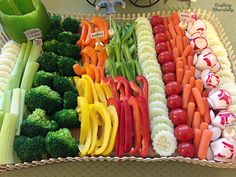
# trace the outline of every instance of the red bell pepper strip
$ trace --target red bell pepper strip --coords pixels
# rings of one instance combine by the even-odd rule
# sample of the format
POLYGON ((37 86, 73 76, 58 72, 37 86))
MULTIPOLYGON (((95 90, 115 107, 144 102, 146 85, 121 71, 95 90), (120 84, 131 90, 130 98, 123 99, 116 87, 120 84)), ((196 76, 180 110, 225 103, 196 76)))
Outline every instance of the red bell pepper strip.
POLYGON ((103 78, 103 82, 107 85, 109 85, 111 89, 114 96, 114 97, 119 98, 119 96, 117 90, 116 85, 112 77, 105 77, 107 78, 103 78))
POLYGON ((138 76, 137 75, 136 80, 141 83, 142 93, 144 94, 142 94, 146 101, 147 104, 148 102, 148 83, 147 79, 143 76, 138 76))
POLYGON ((132 147, 129 153, 131 154, 129 155, 134 155, 139 152, 139 151, 141 147, 141 116, 138 102, 134 96, 130 96, 132 97, 129 97, 129 104, 132 108, 133 112, 133 125, 134 129, 135 143, 134 147, 132 147))
POLYGON ((119 121, 119 125, 118 132, 116 137, 115 146, 115 152, 116 156, 119 156, 119 143, 120 145, 119 141, 120 129, 119 130, 120 126, 122 128, 120 125, 121 122, 122 124, 121 115, 121 103, 119 99, 117 98, 109 98, 107 101, 108 105, 114 105, 116 109, 118 115, 119 121))
POLYGON ((144 97, 142 96, 141 96, 136 97, 136 98, 138 102, 141 114, 141 127, 142 141, 142 145, 139 153, 141 157, 146 157, 148 154, 150 146, 150 133, 149 116, 148 105, 144 97))
POLYGON ((124 97, 122 101, 124 105, 123 104, 124 108, 124 129, 121 131, 124 131, 124 140, 125 138, 124 145, 124 152, 127 153, 131 150, 132 144, 132 117, 131 108, 129 104, 129 99, 128 97, 124 97))
POLYGON ((121 90, 121 89, 123 85, 124 91, 124 93, 126 97, 130 97, 131 95, 131 90, 130 85, 127 79, 118 79, 117 86, 117 90, 121 90))
POLYGON ((132 80, 128 83, 130 83, 130 86, 133 92, 133 95, 136 96, 141 96, 142 95, 142 91, 140 87, 132 80))
POLYGON ((125 137, 125 131, 124 133, 125 127, 125 111, 124 104, 123 102, 119 102, 121 103, 121 110, 119 120, 118 136, 119 139, 118 142, 117 142, 119 146, 118 151, 118 157, 122 157, 124 154, 125 137))

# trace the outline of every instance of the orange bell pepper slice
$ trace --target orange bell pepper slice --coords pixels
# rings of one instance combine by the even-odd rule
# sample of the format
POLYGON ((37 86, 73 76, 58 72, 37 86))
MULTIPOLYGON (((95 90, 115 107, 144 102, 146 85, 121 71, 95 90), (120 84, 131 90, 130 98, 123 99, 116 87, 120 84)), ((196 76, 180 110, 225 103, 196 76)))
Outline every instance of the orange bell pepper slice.
POLYGON ((84 66, 86 71, 86 75, 87 74, 91 77, 94 82, 95 80, 95 73, 93 69, 90 65, 90 64, 85 63, 84 66))
POLYGON ((84 67, 85 66, 78 65, 80 64, 74 64, 73 67, 73 69, 76 75, 80 75, 79 76, 86 73, 86 71, 84 67))
POLYGON ((103 43, 107 43, 108 41, 108 25, 106 21, 106 20, 99 16, 94 16, 91 21, 95 26, 95 27, 99 29, 99 31, 104 31, 104 37, 102 37, 102 41, 103 43))
POLYGON ((86 46, 90 44, 92 39, 91 36, 91 35, 94 31, 94 30, 91 23, 85 20, 82 22, 87 26, 88 30, 87 34, 86 39, 85 39, 83 44, 86 46))
POLYGON ((103 51, 97 52, 98 61, 97 66, 100 67, 104 67, 107 59, 108 58, 107 54, 105 50, 101 50, 103 51))
POLYGON ((90 59, 89 55, 88 55, 85 53, 81 53, 82 57, 82 59, 83 63, 87 63, 90 64, 90 59))
POLYGON ((90 57, 91 61, 91 63, 96 65, 97 63, 97 56, 95 51, 94 48, 93 48, 90 46, 86 46, 81 52, 81 54, 85 53, 86 54, 90 57))
POLYGON ((105 66, 101 67, 97 67, 100 73, 100 76, 101 80, 105 78, 106 77, 105 74, 105 66))
POLYGON ((77 45, 81 47, 79 48, 82 48, 82 42, 86 39, 88 31, 88 29, 87 25, 85 25, 84 21, 86 20, 82 20, 81 25, 80 25, 82 29, 81 35, 79 40, 77 41, 77 45))
POLYGON ((90 64, 90 66, 93 70, 95 74, 95 81, 96 83, 100 83, 100 73, 98 69, 94 64, 90 64))

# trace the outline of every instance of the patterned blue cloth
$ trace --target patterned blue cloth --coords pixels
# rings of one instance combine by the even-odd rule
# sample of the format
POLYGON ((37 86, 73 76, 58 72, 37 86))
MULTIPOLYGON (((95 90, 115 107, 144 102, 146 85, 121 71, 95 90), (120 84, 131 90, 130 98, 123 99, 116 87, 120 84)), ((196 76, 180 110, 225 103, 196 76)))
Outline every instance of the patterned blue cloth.
POLYGON ((115 6, 116 5, 120 5, 124 6, 127 4, 122 0, 102 0, 98 2, 97 5, 99 8, 104 7, 106 7, 106 13, 108 14, 112 14, 116 13, 115 6))

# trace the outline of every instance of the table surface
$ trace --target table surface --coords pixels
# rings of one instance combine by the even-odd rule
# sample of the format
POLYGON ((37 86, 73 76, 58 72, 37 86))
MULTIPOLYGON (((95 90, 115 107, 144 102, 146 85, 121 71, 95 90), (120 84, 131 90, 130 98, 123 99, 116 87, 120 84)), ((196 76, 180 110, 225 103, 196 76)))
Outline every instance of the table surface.
MULTIPOLYGON (((123 176, 128 177, 132 176, 149 177, 154 176, 177 177, 232 177, 236 176, 236 170, 228 169, 216 169, 183 163, 177 162, 161 162, 151 163, 129 162, 120 162, 116 163, 112 162, 77 162, 71 163, 67 163, 55 164, 8 172, 4 172, 0 173, 0 177, 71 177, 87 177, 92 176, 101 177, 110 176, 119 177, 123 176)), ((214 7, 220 7, 220 5, 232 5, 233 12, 215 12, 225 29, 225 31, 231 42, 234 49, 236 48, 236 25, 234 17, 236 17, 236 1, 234 0, 224 0, 224 4, 219 0, 197 0, 197 3, 192 3, 192 8, 200 8, 208 10, 213 10, 214 7)), ((49 11, 54 12, 62 12, 91 13, 89 14, 97 13, 93 7, 84 0, 43 0, 49 11)), ((161 10, 166 10, 177 6, 176 0, 169 0, 165 6, 162 0, 154 6, 149 8, 140 8, 132 6, 128 1, 126 10, 117 8, 119 13, 136 13, 151 12, 161 10)), ((177 4, 183 8, 187 8, 186 2, 177 4)))

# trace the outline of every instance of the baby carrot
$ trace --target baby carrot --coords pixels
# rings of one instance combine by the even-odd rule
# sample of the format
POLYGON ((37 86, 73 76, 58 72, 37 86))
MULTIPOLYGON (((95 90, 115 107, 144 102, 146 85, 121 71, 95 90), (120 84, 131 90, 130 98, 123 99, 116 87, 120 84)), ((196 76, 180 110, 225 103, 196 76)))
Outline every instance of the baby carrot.
POLYGON ((192 56, 188 56, 187 61, 189 67, 192 66, 193 66, 193 57, 192 56))
POLYGON ((199 111, 195 111, 194 114, 192 124, 192 128, 200 128, 200 126, 201 116, 199 111))
POLYGON ((195 76, 195 67, 193 66, 188 67, 190 68, 191 74, 194 78, 195 76))
MULTIPOLYGON (((168 50, 171 54, 172 52, 171 46, 169 41, 166 41, 166 42, 168 49, 168 50)), ((175 59, 175 58, 174 57, 174 59, 175 59)))
POLYGON ((175 39, 171 39, 170 42, 172 50, 176 47, 176 43, 175 39))
POLYGON ((195 81, 195 87, 197 87, 200 93, 201 95, 203 90, 203 85, 202 80, 198 79, 196 80, 195 81))
POLYGON ((176 46, 173 50, 173 55, 174 59, 177 59, 180 55, 179 50, 176 46))
POLYGON ((174 27, 175 26, 170 15, 169 17, 168 15, 167 19, 168 25, 170 25, 174 27))
POLYGON ((191 76, 191 71, 190 70, 186 70, 184 73, 183 79, 182 82, 182 87, 186 84, 188 84, 191 76))
POLYGON ((176 77, 176 81, 180 84, 181 84, 183 79, 184 71, 182 68, 178 68, 177 70, 176 77))
POLYGON ((185 36, 183 36, 183 45, 185 49, 190 43, 189 44, 189 39, 185 36))
POLYGON ((184 71, 189 70, 189 66, 187 65, 184 66, 184 71))
POLYGON ((194 128, 194 134, 193 141, 196 152, 197 155, 198 153, 199 146, 201 139, 201 137, 202 133, 200 129, 196 128, 194 128))
POLYGON ((180 27, 182 36, 185 36, 185 28, 181 28, 180 27))
POLYGON ((195 100, 192 94, 191 93, 189 101, 195 103, 195 100))
POLYGON ((182 38, 182 33, 180 28, 179 25, 175 25, 175 30, 178 36, 179 34, 182 38))
MULTIPOLYGON (((165 31, 165 33, 167 37, 168 41, 170 41, 172 39, 169 31, 165 31)), ((167 28, 166 27, 166 29, 167 29, 167 28)))
POLYGON ((193 118, 195 110, 195 103, 191 102, 189 102, 187 106, 187 114, 188 120, 187 118, 187 123, 191 128, 192 124, 193 118))
POLYGON ((204 103, 203 99, 200 92, 197 87, 193 87, 195 88, 192 88, 192 93, 196 102, 198 108, 201 115, 203 116, 205 112, 204 103))
POLYGON ((183 61, 177 61, 176 64, 176 72, 179 68, 184 69, 183 61))
POLYGON ((202 132, 206 129, 208 129, 208 123, 204 122, 202 122, 200 126, 200 129, 202 132))
POLYGON ((172 22, 173 20, 174 25, 179 25, 179 17, 178 12, 173 12, 171 16, 172 22))
POLYGON ((202 134, 198 150, 198 158, 201 160, 206 159, 207 155, 210 142, 213 134, 212 131, 211 131, 207 129, 203 131, 202 134))
POLYGON ((178 57, 176 60, 176 64, 178 61, 182 61, 182 57, 178 57))
POLYGON ((167 18, 164 18, 163 23, 166 30, 168 29, 168 25, 167 18))
POLYGON ((182 98, 183 102, 183 109, 187 109, 188 103, 189 103, 189 99, 191 94, 191 85, 189 84, 185 84, 183 90, 183 94, 182 98))
POLYGON ((205 113, 203 117, 204 118, 204 122, 209 123, 210 123, 211 120, 210 115, 209 107, 207 99, 204 97, 203 96, 203 100, 205 109, 205 113))
POLYGON ((177 35, 176 33, 173 25, 169 23, 168 26, 169 31, 173 40, 174 39, 178 36, 177 35))
POLYGON ((183 62, 185 67, 186 64, 187 66, 187 62, 186 57, 183 57, 182 55, 183 62))
POLYGON ((192 51, 192 47, 189 45, 187 46, 186 47, 183 52, 182 55, 182 57, 186 57, 190 55, 192 51))
POLYGON ((179 50, 180 55, 182 55, 184 48, 183 50, 183 45, 182 36, 178 35, 176 38, 176 45, 179 50))
POLYGON ((192 75, 192 77, 190 77, 190 81, 189 82, 192 88, 195 86, 195 79, 192 75))

